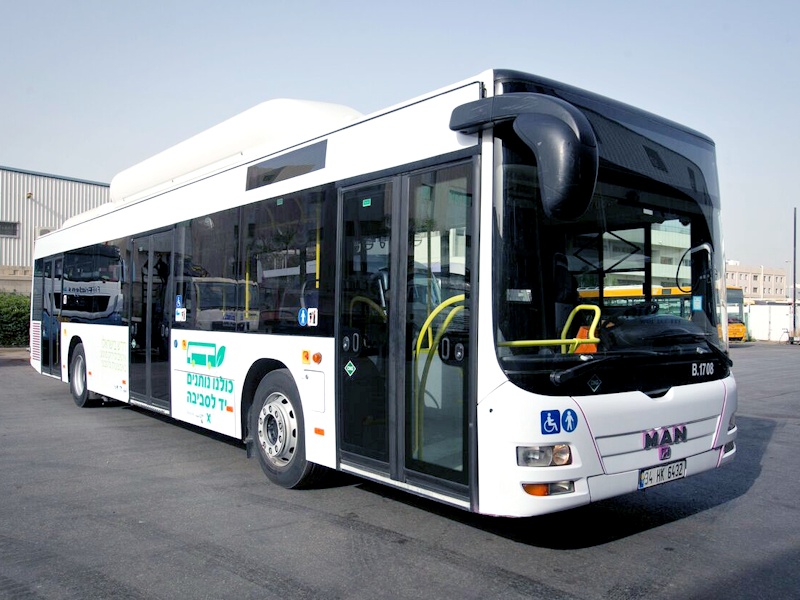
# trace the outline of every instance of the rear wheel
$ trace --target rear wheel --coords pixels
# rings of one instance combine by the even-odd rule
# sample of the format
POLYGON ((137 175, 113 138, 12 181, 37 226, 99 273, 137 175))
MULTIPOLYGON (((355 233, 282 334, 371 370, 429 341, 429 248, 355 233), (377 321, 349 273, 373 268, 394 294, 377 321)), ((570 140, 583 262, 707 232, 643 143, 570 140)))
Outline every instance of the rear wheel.
POLYGON ((272 482, 286 488, 298 488, 311 486, 319 475, 323 468, 308 462, 305 455, 304 425, 302 408, 296 386, 288 370, 280 369, 267 374, 260 383, 255 393, 254 401, 249 413, 249 429, 253 444, 256 449, 261 468, 272 482))
POLYGON ((85 354, 82 344, 78 343, 74 349, 70 363, 69 374, 70 390, 74 401, 77 406, 83 408, 91 405, 90 394, 87 385, 87 374, 85 354))

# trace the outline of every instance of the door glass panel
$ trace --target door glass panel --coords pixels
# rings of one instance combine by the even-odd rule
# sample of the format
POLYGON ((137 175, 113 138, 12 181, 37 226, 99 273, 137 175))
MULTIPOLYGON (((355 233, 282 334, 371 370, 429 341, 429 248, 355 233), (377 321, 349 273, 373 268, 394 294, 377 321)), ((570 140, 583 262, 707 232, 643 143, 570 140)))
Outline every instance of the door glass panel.
POLYGON ((51 343, 55 318, 53 311, 53 293, 52 270, 52 260, 47 260, 43 262, 42 283, 42 313, 41 336, 41 353, 42 369, 44 373, 51 373, 51 343))
POLYGON ((472 200, 472 164, 464 164, 415 175, 410 178, 407 287, 406 424, 406 468, 463 483, 467 482, 466 439, 467 409, 469 308, 470 220, 472 200))
POLYGON ((170 330, 173 302, 169 284, 170 280, 172 253, 172 231, 151 235, 151 263, 154 267, 150 269, 149 294, 150 311, 152 315, 149 356, 151 363, 151 397, 162 400, 169 400, 169 358, 170 330))
POLYGON ((60 322, 59 318, 62 290, 62 258, 53 260, 49 259, 44 262, 44 268, 42 277, 44 286, 42 302, 43 301, 41 333, 42 343, 41 349, 42 369, 44 373, 56 375, 60 373, 60 322))
POLYGON ((132 241, 133 247, 132 252, 133 262, 131 272, 131 306, 130 329, 130 392, 142 396, 147 396, 147 375, 146 371, 147 357, 147 329, 148 315, 146 298, 147 298, 147 270, 146 266, 149 262, 149 238, 137 238, 132 241))
POLYGON ((162 406, 168 406, 169 390, 169 339, 173 300, 169 285, 172 259, 172 231, 134 239, 133 244, 130 337, 130 391, 146 400, 162 406))
POLYGON ((62 295, 63 258, 59 258, 54 260, 52 283, 53 313, 51 335, 51 364, 52 366, 51 373, 61 375, 60 337, 61 333, 61 316, 60 318, 62 295))
POLYGON ((382 461, 388 461, 387 386, 387 375, 389 343, 389 301, 390 252, 389 247, 392 183, 387 182, 344 192, 343 197, 344 238, 341 255, 342 287, 340 302, 340 341, 338 370, 342 401, 341 424, 341 446, 343 450, 382 461))

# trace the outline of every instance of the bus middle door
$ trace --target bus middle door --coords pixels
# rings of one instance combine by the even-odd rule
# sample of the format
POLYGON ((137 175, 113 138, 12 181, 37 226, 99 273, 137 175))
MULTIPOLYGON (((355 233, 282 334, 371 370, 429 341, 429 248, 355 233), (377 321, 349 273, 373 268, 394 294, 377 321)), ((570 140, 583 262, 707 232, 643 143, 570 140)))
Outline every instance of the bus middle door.
POLYGON ((172 291, 169 287, 171 267, 173 234, 172 230, 133 238, 132 294, 129 341, 130 351, 130 391, 132 400, 142 403, 160 412, 170 414, 169 326, 171 322, 172 291))

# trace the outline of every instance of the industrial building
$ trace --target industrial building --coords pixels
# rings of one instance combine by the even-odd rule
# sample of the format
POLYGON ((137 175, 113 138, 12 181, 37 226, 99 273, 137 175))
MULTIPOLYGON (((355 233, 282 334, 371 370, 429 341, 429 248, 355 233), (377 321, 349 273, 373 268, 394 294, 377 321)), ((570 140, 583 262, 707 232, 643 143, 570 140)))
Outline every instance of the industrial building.
POLYGON ((0 291, 30 294, 31 284, 33 246, 36 238, 61 226, 66 219, 110 201, 108 184, 28 171, 0 166, 0 291))

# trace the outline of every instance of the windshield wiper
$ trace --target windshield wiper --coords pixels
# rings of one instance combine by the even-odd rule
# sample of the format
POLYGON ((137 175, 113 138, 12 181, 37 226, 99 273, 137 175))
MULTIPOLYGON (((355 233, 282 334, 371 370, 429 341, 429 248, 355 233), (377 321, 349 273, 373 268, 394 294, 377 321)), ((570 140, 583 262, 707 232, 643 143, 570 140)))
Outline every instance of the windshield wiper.
POLYGON ((722 349, 717 346, 707 339, 706 338, 706 343, 711 352, 719 358, 724 362, 730 367, 733 365, 733 362, 729 355, 722 349))
POLYGON ((659 334, 657 340, 659 345, 672 343, 677 344, 689 344, 704 341, 709 351, 722 361, 726 363, 729 367, 733 365, 733 361, 725 351, 718 347, 709 340, 707 334, 701 333, 682 332, 670 334, 659 334))
MULTIPOLYGON (((550 377, 551 384, 558 386, 567 383, 583 372, 612 359, 628 359, 634 357, 664 355, 656 351, 638 350, 633 352, 617 353, 596 358, 587 358, 592 355, 582 355, 587 357, 580 363, 571 367, 551 372, 550 377)), ((734 363, 724 351, 708 341, 704 335, 680 333, 681 334, 668 335, 661 338, 672 343, 686 343, 704 341, 708 347, 709 351, 729 366, 734 363)))
MULTIPOLYGON (((587 358, 581 363, 565 369, 551 372, 550 377, 550 381, 557 386, 566 383, 576 377, 581 372, 608 360, 614 358, 621 358, 623 355, 615 355, 613 356, 606 356, 599 358, 587 358)), ((588 357, 591 355, 583 355, 588 357)))

